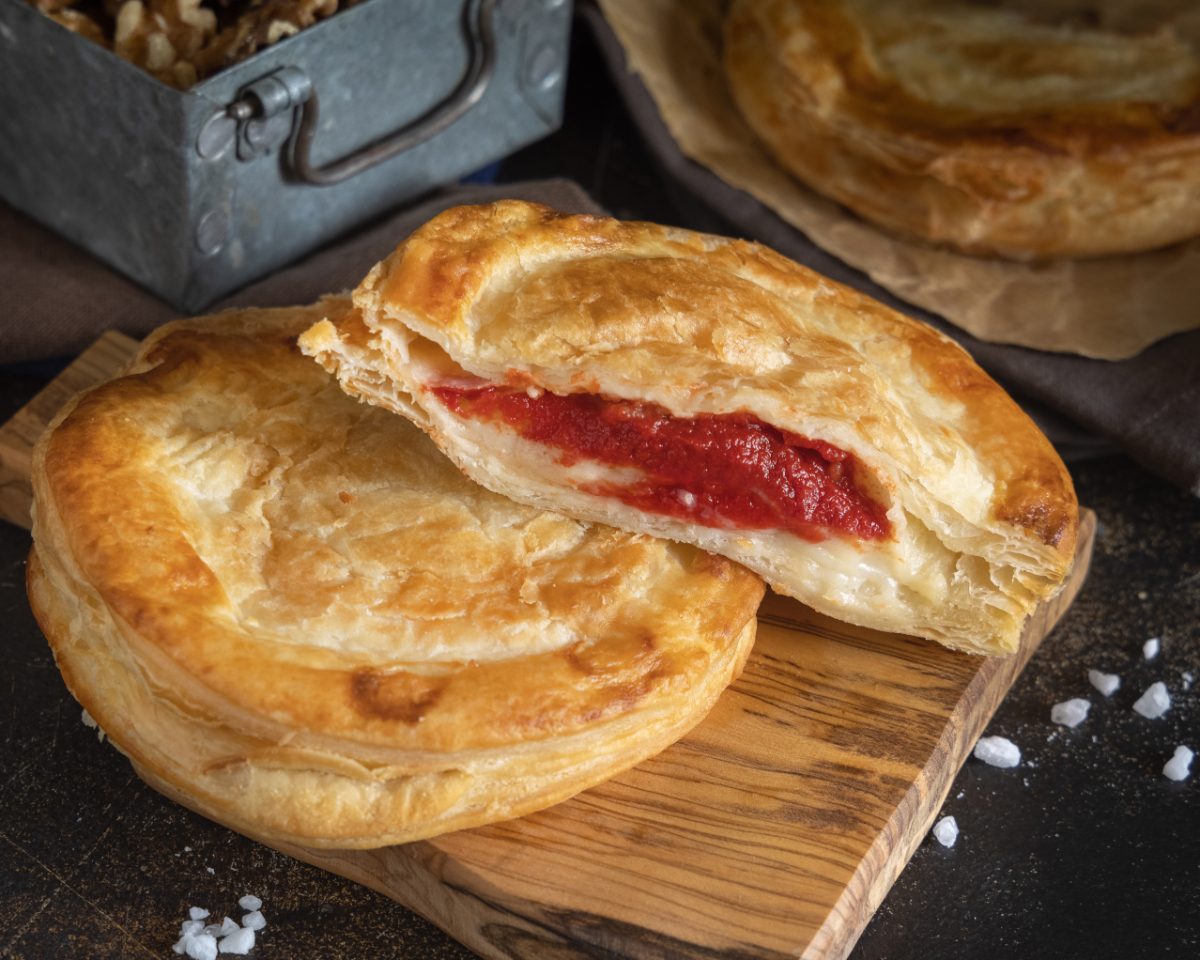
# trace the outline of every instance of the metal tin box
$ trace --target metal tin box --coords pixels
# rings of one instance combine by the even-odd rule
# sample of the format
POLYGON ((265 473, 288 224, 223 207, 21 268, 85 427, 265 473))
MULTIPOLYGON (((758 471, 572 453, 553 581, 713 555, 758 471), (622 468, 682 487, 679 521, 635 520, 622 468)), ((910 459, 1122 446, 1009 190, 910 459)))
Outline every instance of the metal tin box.
POLYGON ((108 51, 60 27, 21 0, 0 0, 0 196, 186 312, 201 310, 220 296, 298 257, 379 212, 481 167, 556 129, 561 118, 570 16, 569 0, 365 0, 182 92, 168 87, 108 51))

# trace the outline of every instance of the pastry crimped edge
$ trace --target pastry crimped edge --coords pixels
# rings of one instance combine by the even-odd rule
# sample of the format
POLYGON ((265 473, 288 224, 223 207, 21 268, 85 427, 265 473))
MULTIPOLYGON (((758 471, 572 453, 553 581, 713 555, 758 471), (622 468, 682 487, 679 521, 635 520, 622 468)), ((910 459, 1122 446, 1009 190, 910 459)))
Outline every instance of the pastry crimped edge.
POLYGON ((565 514, 694 544, 740 562, 765 578, 772 587, 836 618, 885 631, 921 635, 972 653, 1013 653, 1026 615, 1059 589, 1073 559, 1079 512, 1069 476, 1050 444, 1014 402, 949 338, 755 244, 648 224, 560 214, 538 204, 504 201, 484 207, 455 208, 430 221, 373 270, 353 295, 359 314, 315 325, 301 339, 301 349, 335 372, 347 392, 411 418, 474 480, 504 495, 565 514), (449 415, 423 390, 417 357, 432 352, 471 376, 565 394, 581 391, 659 404, 678 417, 746 411, 775 426, 846 449, 867 466, 890 499, 889 516, 911 533, 902 550, 954 566, 926 579, 937 602, 916 601, 916 612, 894 608, 908 600, 862 599, 829 580, 848 548, 837 536, 815 546, 769 531, 729 531, 678 522, 558 483, 554 457, 519 439, 449 415), (806 335, 813 349, 859 365, 856 373, 812 366, 813 389, 773 379, 772 364, 802 362, 806 335), (804 329, 767 324, 765 315, 809 308, 804 329), (598 321, 579 312, 606 296, 615 306, 598 321), (549 293, 519 286, 525 275, 561 283, 549 293), (654 310, 655 297, 693 305, 668 316, 654 310), (904 406, 935 408, 918 426, 906 419, 904 406), (799 553, 812 584, 797 581, 795 562, 799 553), (489 322, 501 325, 500 344, 485 338, 489 322), (679 284, 664 283, 661 272, 684 271, 679 284), (931 524, 949 548, 927 544, 931 524), (938 421, 943 409, 958 419, 952 427, 938 421), (568 275, 575 264, 587 273, 582 283, 568 275), (523 323, 524 311, 534 311, 537 322, 523 323), (755 331, 731 329, 745 319, 755 331), (688 338, 708 339, 708 347, 696 347, 688 338))
MULTIPOLYGON (((893 232, 974 254, 1029 260, 1126 254, 1152 249, 1200 235, 1200 79, 1187 102, 1167 105, 1130 98, 1124 102, 1019 107, 999 118, 965 118, 906 92, 872 59, 868 43, 843 3, 805 4, 774 0, 733 0, 724 28, 724 63, 731 93, 742 115, 778 163, 810 187, 893 232)), ((1161 35, 1136 42, 1168 43, 1161 35)))
MULTIPOLYGON (((85 442, 116 386, 104 385, 69 402, 40 441, 34 454, 34 546, 26 574, 30 601, 70 691, 148 780, 207 816, 257 837, 314 847, 363 848, 394 844, 523 815, 556 803, 655 754, 695 726, 742 668, 753 640, 762 584, 730 563, 695 551, 659 592, 660 611, 651 588, 645 620, 630 624, 629 641, 647 656, 646 663, 592 663, 588 657, 620 656, 624 639, 583 648, 577 716, 564 687, 562 715, 532 716, 533 728, 520 728, 521 674, 536 684, 575 668, 534 656, 500 691, 484 686, 478 712, 439 718, 440 704, 404 688, 405 674, 375 673, 334 650, 298 666, 284 657, 264 664, 219 603, 221 587, 188 552, 154 554, 154 538, 126 546, 112 540, 147 518, 168 516, 158 503, 141 516, 137 501, 146 491, 124 492, 103 473, 137 451, 109 449, 107 456, 74 459, 66 454, 103 452, 85 442), (688 586, 705 609, 688 613, 688 586), (509 700, 519 709, 512 728, 505 727, 509 700), (105 498, 108 511, 87 508, 87 499, 105 498), (54 449, 66 429, 70 449, 54 449), (640 623, 655 636, 633 637, 640 623), (587 691, 611 682, 612 694, 587 691), (70 439, 72 423, 84 432, 70 439)), ((309 308, 233 311, 205 321, 181 321, 152 334, 129 372, 155 388, 154 368, 203 362, 205 344, 186 342, 189 334, 284 338, 293 354, 295 331, 345 308, 345 300, 328 299, 309 308)), ((625 537, 629 550, 660 549, 651 542, 625 537)), ((471 664, 457 668, 471 693, 471 664)), ((356 406, 335 390, 334 399, 356 406)))

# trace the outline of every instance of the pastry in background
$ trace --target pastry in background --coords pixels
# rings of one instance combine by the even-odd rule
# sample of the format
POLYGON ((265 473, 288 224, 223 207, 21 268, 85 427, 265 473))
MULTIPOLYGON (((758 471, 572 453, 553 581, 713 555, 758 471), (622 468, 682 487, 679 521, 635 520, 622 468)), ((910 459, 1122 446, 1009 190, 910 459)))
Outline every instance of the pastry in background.
POLYGON ((27 571, 30 600, 70 690, 148 781, 202 813, 260 839, 319 847, 378 847, 515 817, 558 802, 660 751, 698 723, 742 666, 753 641, 763 583, 749 571, 701 551, 519 505, 472 484, 407 420, 354 401, 294 345, 298 331, 349 308, 344 298, 305 308, 237 311, 170 325, 149 337, 128 374, 78 397, 53 423, 34 453, 34 548, 27 571))
POLYGON ((725 27, 725 67, 732 94, 745 119, 780 164, 810 187, 891 231, 976 254, 1031 259, 1098 256, 1147 250, 1200 235, 1200 6, 1188 0, 1067 0, 979 2, 946 0, 732 0, 725 27))
POLYGON ((744 564, 777 589, 833 617, 880 630, 924 636, 973 653, 1010 653, 1017 648, 1024 620, 1037 603, 1057 591, 1072 562, 1078 517, 1073 485, 1054 449, 1019 407, 950 339, 759 245, 648 224, 560 214, 541 205, 507 200, 488 206, 454 208, 430 220, 369 274, 353 295, 362 317, 318 323, 301 337, 301 348, 332 370, 349 393, 412 418, 474 480, 521 503, 701 547, 744 564))

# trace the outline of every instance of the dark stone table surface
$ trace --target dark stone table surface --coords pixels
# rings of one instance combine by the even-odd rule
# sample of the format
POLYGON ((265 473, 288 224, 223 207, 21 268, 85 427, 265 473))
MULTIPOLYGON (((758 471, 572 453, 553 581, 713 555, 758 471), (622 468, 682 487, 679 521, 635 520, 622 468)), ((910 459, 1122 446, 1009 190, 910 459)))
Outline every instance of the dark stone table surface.
MULTIPOLYGON (((1200 503, 1117 455, 1070 462, 1081 499, 1101 520, 1091 576, 1075 605, 1039 650, 988 728, 1019 743, 1025 760, 1012 771, 966 762, 945 806, 963 831, 954 850, 924 841, 853 952, 855 960, 934 960, 966 958, 1144 958, 1200 956, 1200 760, 1191 780, 1173 784, 1160 771, 1178 743, 1200 751, 1200 685, 1185 689, 1184 673, 1200 676, 1200 503), (1131 712, 1132 701, 1154 680, 1165 681, 1175 702, 1165 717, 1151 722, 1131 712), (1048 720, 1052 704, 1079 695, 1093 701, 1091 715, 1075 730, 1056 727, 1048 720), (1088 685, 1086 671, 1094 667, 1121 675, 1122 689, 1106 700, 1088 685), (1144 639, 1162 637, 1162 653, 1149 663, 1141 656, 1144 639)), ((168 957, 189 904, 232 915, 242 894, 260 895, 269 923, 252 956, 264 958, 460 958, 471 954, 428 923, 373 892, 264 848, 171 804, 139 782, 124 759, 80 722, 80 709, 66 692, 27 605, 23 582, 28 533, 0 523, 0 958, 168 957)), ((647 162, 586 40, 576 39, 565 130, 502 164, 499 179, 569 174, 618 215, 687 223, 696 219, 647 162)), ((0 377, 0 421, 28 400, 50 370, 25 368, 0 377)))

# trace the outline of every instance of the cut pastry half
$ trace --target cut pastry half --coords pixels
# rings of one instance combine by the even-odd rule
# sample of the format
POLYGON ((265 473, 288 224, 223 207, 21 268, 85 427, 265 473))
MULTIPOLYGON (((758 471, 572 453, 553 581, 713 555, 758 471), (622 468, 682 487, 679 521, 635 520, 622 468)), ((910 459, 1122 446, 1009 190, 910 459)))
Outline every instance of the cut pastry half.
POLYGON ((774 588, 834 617, 881 630, 919 635, 978 654, 1014 651, 1023 622, 1038 601, 1056 592, 1071 564, 1078 510, 1069 476, 1052 447, 1023 412, 958 346, 936 332, 756 245, 647 224, 559 214, 541 205, 508 201, 450 210, 430 221, 370 273, 353 296, 359 313, 314 325, 301 339, 301 349, 332 370, 349 393, 412 418, 473 480, 522 503, 698 546, 737 561, 764 577, 774 588))
POLYGON ((346 299, 299 309, 245 310, 172 325, 150 337, 128 374, 80 397, 57 419, 34 453, 34 549, 27 572, 31 603, 70 690, 149 781, 203 813, 260 838, 320 847, 380 847, 526 814, 564 799, 662 750, 698 723, 742 666, 752 643, 763 584, 747 570, 696 549, 582 522, 495 495, 464 478, 419 430, 400 417, 355 402, 294 346, 299 331, 348 308, 346 299))
POLYGON ((1003 0, 985 3, 971 0, 732 0, 724 30, 724 63, 732 96, 749 125, 781 166, 815 189, 890 230, 975 253, 1029 259, 1095 256, 1143 251, 1200 235, 1200 6, 1190 0, 1003 0))

